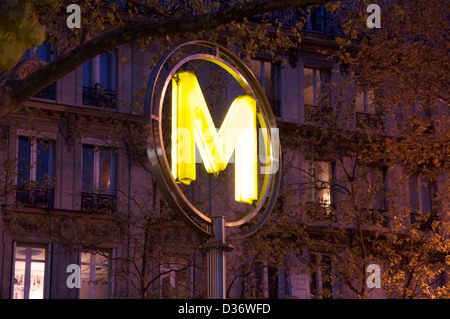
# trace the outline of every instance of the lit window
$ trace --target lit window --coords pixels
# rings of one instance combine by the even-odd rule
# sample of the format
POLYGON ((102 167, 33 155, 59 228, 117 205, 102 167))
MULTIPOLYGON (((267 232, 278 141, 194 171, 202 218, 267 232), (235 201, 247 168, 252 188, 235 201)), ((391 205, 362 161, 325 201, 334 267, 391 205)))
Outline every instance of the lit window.
POLYGON ((109 253, 103 254, 97 254, 82 252, 80 258, 81 278, 80 299, 106 299, 110 297, 111 293, 111 279, 109 273, 110 266, 109 253))
POLYGON ((320 101, 320 95, 326 93, 325 85, 330 82, 331 77, 330 70, 322 69, 311 68, 305 67, 304 70, 304 104, 311 106, 318 106, 320 101))
POLYGON ((332 170, 332 163, 324 161, 306 161, 306 167, 308 174, 309 188, 308 197, 308 201, 320 204, 328 207, 331 203, 331 192, 332 170))
POLYGON ((101 147, 92 145, 83 145, 82 172, 82 192, 114 195, 116 188, 116 153, 110 148, 101 147))
POLYGON ((17 244, 15 248, 13 266, 13 288, 12 299, 43 299, 45 295, 47 251, 45 247, 37 246, 33 246, 17 244))

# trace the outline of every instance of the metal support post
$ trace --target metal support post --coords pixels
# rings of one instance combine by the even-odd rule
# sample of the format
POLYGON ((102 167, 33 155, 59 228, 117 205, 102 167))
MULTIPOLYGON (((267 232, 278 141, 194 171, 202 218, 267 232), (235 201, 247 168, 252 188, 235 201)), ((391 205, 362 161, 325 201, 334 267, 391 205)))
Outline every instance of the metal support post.
POLYGON ((234 248, 225 242, 225 220, 224 216, 211 216, 212 222, 208 227, 209 227, 208 231, 215 235, 209 239, 207 244, 202 246, 202 249, 206 250, 207 256, 207 293, 208 299, 226 299, 226 252, 230 251, 234 248))

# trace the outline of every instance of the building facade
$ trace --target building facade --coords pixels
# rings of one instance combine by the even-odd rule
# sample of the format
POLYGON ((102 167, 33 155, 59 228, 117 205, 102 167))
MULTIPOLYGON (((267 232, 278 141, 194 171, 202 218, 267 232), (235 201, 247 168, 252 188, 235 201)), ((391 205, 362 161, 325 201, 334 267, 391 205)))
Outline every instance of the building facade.
MULTIPOLYGON (((162 216, 167 209, 151 178, 151 172, 144 156, 130 146, 130 140, 140 138, 127 129, 142 118, 129 112, 127 106, 142 105, 143 78, 148 78, 152 70, 149 51, 143 51, 133 42, 96 57, 54 83, 27 101, 25 110, 6 116, 1 123, 0 162, 4 163, 0 178, 5 190, 0 196, 2 214, 0 256, 0 298, 134 298, 205 297, 204 254, 196 249, 203 241, 176 221, 168 222, 162 216), (155 221, 149 231, 142 228, 142 216, 151 216, 155 221), (114 130, 118 113, 125 124, 119 132, 114 130), (151 251, 151 256, 142 263, 143 251, 151 251), (134 267, 142 275, 130 279, 134 267), (81 274, 79 286, 74 275, 78 268, 81 274), (145 278, 146 288, 141 285, 145 278)), ((321 126, 335 106, 330 102, 327 107, 318 106, 327 84, 341 80, 343 68, 325 55, 318 53, 319 49, 335 50, 333 36, 340 33, 336 20, 322 8, 308 21, 300 49, 283 53, 284 62, 274 62, 264 56, 254 57, 251 67, 266 93, 279 126, 282 141, 302 134, 307 142, 321 126)), ((260 263, 245 278, 243 268, 238 275, 230 270, 228 297, 297 298, 355 298, 356 294, 347 286, 333 280, 337 267, 333 258, 318 246, 302 248, 301 262, 283 261, 284 267, 260 263)), ((299 152, 294 144, 287 143, 283 148, 284 164, 282 209, 297 212, 302 215, 319 214, 320 227, 334 227, 351 231, 351 226, 333 219, 339 196, 332 181, 344 179, 345 168, 339 160, 326 153, 326 148, 320 151, 299 152)), ((380 166, 365 171, 365 193, 376 183, 402 194, 395 198, 379 196, 365 206, 366 218, 380 227, 388 227, 392 221, 382 215, 394 206, 399 210, 412 206, 415 212, 432 210, 434 197, 445 177, 429 183, 413 177, 406 183, 401 181, 405 168, 380 166)), ((379 124, 370 92, 355 94, 354 116, 350 122, 354 128, 379 124)), ((50 44, 28 50, 27 55, 50 61, 55 51, 50 44)), ((380 289, 372 289, 371 297, 380 298, 386 296, 380 289)), ((335 244, 345 251, 349 237, 335 244)), ((443 285, 449 280, 443 275, 438 284, 443 285)), ((411 223, 411 218, 405 218, 405 223, 411 223)), ((342 161, 353 161, 350 156, 342 161)))

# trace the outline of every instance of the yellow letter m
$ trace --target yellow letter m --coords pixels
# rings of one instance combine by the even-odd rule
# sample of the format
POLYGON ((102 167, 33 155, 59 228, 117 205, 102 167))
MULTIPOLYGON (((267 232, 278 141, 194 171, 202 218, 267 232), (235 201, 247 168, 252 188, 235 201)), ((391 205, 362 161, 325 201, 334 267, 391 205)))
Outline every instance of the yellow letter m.
POLYGON ((207 172, 216 175, 226 169, 234 150, 235 176, 235 201, 251 204, 257 197, 257 155, 256 100, 250 95, 239 96, 233 101, 219 130, 215 127, 196 76, 192 72, 183 71, 177 73, 172 80, 172 173, 175 180, 180 183, 189 184, 196 179, 196 163, 195 146, 196 144, 207 172))

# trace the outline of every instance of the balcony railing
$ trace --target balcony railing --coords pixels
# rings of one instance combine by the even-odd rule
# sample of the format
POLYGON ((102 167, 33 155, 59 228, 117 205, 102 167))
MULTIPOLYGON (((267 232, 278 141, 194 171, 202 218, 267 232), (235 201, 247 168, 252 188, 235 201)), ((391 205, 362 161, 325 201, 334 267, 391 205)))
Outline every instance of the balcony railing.
POLYGON ((16 203, 27 207, 48 208, 53 208, 54 196, 54 189, 48 188, 29 187, 23 186, 19 186, 16 191, 16 203))
POLYGON ((101 212, 105 213, 110 212, 116 212, 116 196, 114 195, 91 193, 81 192, 81 211, 97 212, 101 212))
POLYGON ((56 98, 56 81, 34 95, 34 97, 39 98, 47 99, 51 100, 55 100, 56 98))
MULTIPOLYGON (((338 15, 336 13, 332 13, 326 10, 325 6, 321 5, 316 7, 310 8, 309 14, 307 8, 299 9, 287 9, 269 13, 269 22, 273 23, 277 22, 286 27, 295 27, 298 22, 305 21, 303 28, 303 30, 322 33, 337 36, 343 36, 343 31, 340 24, 338 15)), ((250 20, 258 22, 262 20, 262 15, 257 15, 250 18, 250 20)))
POLYGON ((430 230, 432 229, 432 223, 439 220, 439 218, 436 212, 432 211, 429 215, 430 216, 425 217, 422 215, 415 213, 411 213, 411 224, 413 224, 418 225, 419 229, 423 231, 430 230))
POLYGON ((331 115, 332 111, 333 111, 332 108, 328 107, 317 106, 305 104, 305 119, 306 121, 322 123, 327 121, 326 120, 327 116, 331 115))
POLYGON ((363 221, 364 223, 369 225, 376 226, 387 227, 388 225, 388 221, 387 210, 383 209, 364 209, 363 212, 363 221))
POLYGON ((106 90, 99 87, 83 87, 83 104, 85 105, 96 106, 114 109, 117 107, 117 91, 106 90))
POLYGON ((307 213, 308 218, 318 221, 335 221, 336 217, 333 211, 334 207, 333 205, 324 203, 308 202, 305 205, 306 215, 307 213))
POLYGON ((357 127, 360 128, 366 128, 364 127, 373 128, 381 127, 383 126, 383 122, 381 116, 377 114, 363 113, 357 112, 356 115, 357 127))

